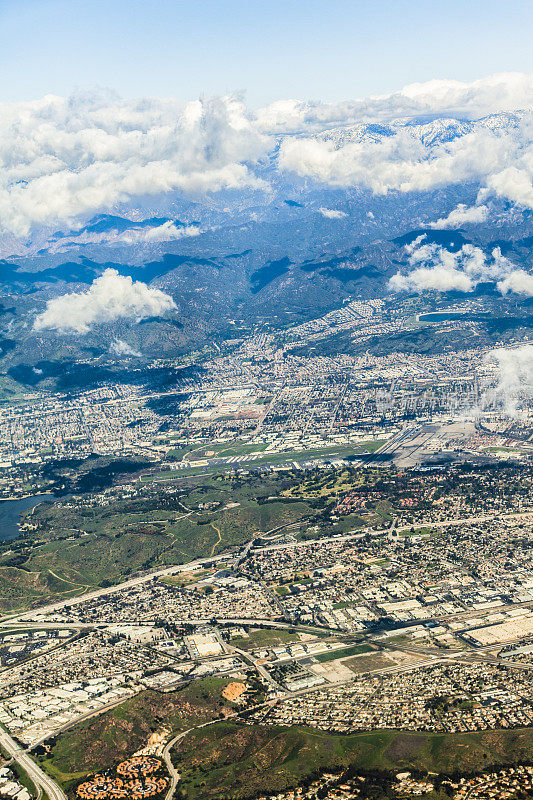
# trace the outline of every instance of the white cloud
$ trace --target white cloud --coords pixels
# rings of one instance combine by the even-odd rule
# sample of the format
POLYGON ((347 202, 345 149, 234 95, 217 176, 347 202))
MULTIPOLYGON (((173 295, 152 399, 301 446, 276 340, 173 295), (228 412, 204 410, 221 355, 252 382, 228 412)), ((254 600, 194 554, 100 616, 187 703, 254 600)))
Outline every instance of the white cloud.
POLYGON ((456 208, 451 211, 448 216, 440 219, 429 226, 435 229, 443 229, 459 227, 465 224, 474 224, 484 222, 488 219, 489 212, 488 207, 484 205, 469 207, 464 204, 458 204, 456 208))
POLYGON ((148 243, 162 241, 168 241, 197 236, 202 232, 200 227, 196 225, 177 226, 169 220, 161 225, 155 227, 133 228, 116 237, 121 241, 127 243, 144 242, 148 243))
POLYGON ((471 292, 474 287, 473 281, 468 275, 461 271, 444 265, 440 265, 430 268, 421 267, 405 275, 398 273, 389 280, 389 287, 395 292, 406 291, 419 293, 426 291, 450 291, 455 290, 465 292, 471 292))
MULTIPOLYGON (((303 133, 282 138, 279 153, 279 165, 282 170, 339 187, 357 186, 369 189, 375 194, 422 192, 449 185, 471 183, 480 185, 480 198, 495 195, 528 208, 533 208, 533 117, 530 91, 533 87, 533 75, 517 82, 489 80, 483 87, 478 81, 461 91, 463 99, 471 97, 470 109, 478 113, 486 102, 488 116, 469 122, 463 118, 443 119, 440 114, 445 107, 438 104, 448 96, 445 91, 438 93, 427 109, 437 118, 421 124, 413 124, 413 108, 402 119, 398 119, 398 109, 391 101, 399 95, 382 98, 382 110, 389 104, 393 121, 384 126, 357 123, 349 127, 346 120, 333 130, 324 130, 327 126, 321 116, 316 119, 323 126, 318 133, 302 127, 303 133), (522 109, 506 117, 493 113, 500 108, 508 110, 523 99, 522 109), (477 91, 484 97, 482 104, 475 101, 477 91), (504 102, 505 87, 509 90, 508 102, 504 102)), ((461 213, 465 208, 458 207, 458 222, 478 221, 481 212, 469 211, 466 218, 461 213)), ((430 98, 431 93, 401 91, 413 96, 430 98)))
POLYGON ((271 134, 306 132, 312 133, 335 127, 380 121, 387 122, 400 118, 406 118, 436 116, 459 117, 463 119, 477 119, 496 112, 508 112, 533 107, 533 76, 519 73, 502 73, 471 82, 463 82, 452 80, 436 80, 408 85, 399 91, 385 95, 334 103, 292 100, 279 100, 257 111, 257 123, 260 129, 271 134))
POLYGON ((524 151, 521 158, 517 159, 517 165, 512 165, 497 173, 489 176, 487 180, 487 189, 492 190, 496 195, 507 199, 519 205, 532 209, 533 205, 533 149, 530 145, 524 151))
POLYGON ((347 217, 348 215, 347 213, 339 210, 331 209, 324 207, 320 207, 318 210, 320 214, 326 218, 331 219, 342 219, 347 217))
POLYGON ((110 353, 119 357, 123 356, 130 357, 140 357, 142 356, 141 352, 137 351, 133 348, 126 342, 116 337, 111 343, 109 349, 110 353))
POLYGON ((529 297, 533 297, 533 275, 526 272, 524 270, 518 269, 510 272, 505 278, 498 282, 497 287, 501 294, 504 295, 511 293, 522 295, 529 297))
MULTIPOLYGON (((422 140, 416 127, 407 126, 398 128, 396 133, 377 140, 348 141, 339 145, 330 139, 292 137, 284 140, 280 146, 279 161, 281 169, 294 172, 298 175, 342 187, 357 186, 369 189, 375 194, 384 195, 392 191, 402 192, 427 191, 442 186, 466 182, 484 182, 500 173, 502 167, 519 158, 520 143, 515 135, 493 131, 481 126, 450 141, 440 142, 429 146, 422 140)), ((501 193, 496 184, 490 185, 491 190, 501 193)))
POLYGON ((84 292, 66 294, 49 300, 44 311, 34 320, 34 330, 55 330, 62 333, 73 333, 86 334, 94 325, 112 322, 122 318, 131 319, 138 321, 151 316, 159 316, 176 307, 172 298, 160 290, 152 288, 139 281, 133 282, 131 278, 122 276, 114 269, 106 269, 100 277, 96 278, 89 289, 84 292))
MULTIPOLYGON (((279 101, 252 114, 241 100, 232 96, 181 103, 174 99, 123 100, 111 94, 81 94, 66 98, 51 96, 28 103, 0 104, 0 228, 6 236, 26 237, 37 228, 73 222, 99 211, 116 209, 122 204, 168 193, 206 193, 229 189, 269 189, 264 160, 260 173, 253 170, 259 159, 268 155, 280 170, 336 186, 366 188, 376 194, 416 192, 468 181, 479 185, 488 197, 493 194, 533 209, 533 76, 507 73, 472 82, 438 81, 411 85, 391 94, 334 104, 288 100, 279 101), (511 118, 489 117, 496 112, 514 113, 511 118)), ((482 213, 460 207, 454 211, 465 223, 482 213)), ((453 224, 450 220, 438 220, 437 225, 453 224)))
MULTIPOLYGON (((457 252, 452 252, 434 243, 424 243, 425 235, 421 235, 405 248, 410 266, 415 268, 408 273, 398 272, 389 280, 389 288, 393 291, 423 292, 428 291, 456 291, 472 292, 479 283, 498 280, 497 287, 502 294, 519 291, 519 286, 525 287, 528 278, 533 295, 533 277, 516 269, 512 262, 504 256, 499 248, 494 248, 489 256, 481 248, 468 244, 463 245, 457 252), (507 283, 512 276, 516 277, 507 283)), ((521 293, 527 293, 524 288, 521 293)))
POLYGON ((176 100, 151 99, 128 101, 108 96, 81 95, 68 98, 49 96, 35 102, 0 105, 0 226, 20 236, 27 235, 33 225, 70 221, 81 215, 112 207, 133 198, 179 190, 185 192, 209 192, 227 188, 264 187, 263 183, 247 167, 264 153, 267 141, 254 126, 243 103, 234 96, 179 104, 176 100))
POLYGON ((87 244, 116 245, 146 244, 173 241, 200 235, 204 231, 197 225, 190 225, 178 226, 170 220, 160 225, 152 227, 147 226, 141 227, 132 227, 124 231, 111 230, 99 232, 85 230, 78 234, 66 237, 62 237, 55 242, 51 243, 47 248, 49 252, 61 252, 74 246, 87 244))
POLYGON ((516 416, 522 402, 533 397, 533 345, 525 345, 514 349, 500 348, 488 353, 486 357, 486 362, 494 367, 495 371, 496 383, 484 393, 482 400, 484 406, 494 405, 501 408, 511 416, 516 416))

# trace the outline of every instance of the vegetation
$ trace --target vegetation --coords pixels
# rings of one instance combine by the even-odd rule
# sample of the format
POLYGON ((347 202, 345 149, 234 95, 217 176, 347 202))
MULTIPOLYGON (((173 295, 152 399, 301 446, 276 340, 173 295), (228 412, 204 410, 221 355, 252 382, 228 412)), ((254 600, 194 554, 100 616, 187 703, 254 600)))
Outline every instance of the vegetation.
MULTIPOLYGON (((369 525, 386 525, 400 513, 407 524, 401 531, 407 536, 413 533, 444 536, 437 528, 417 526, 405 509, 417 514, 427 511, 444 498, 456 497, 466 509, 476 509, 479 497, 496 495, 514 501, 531 493, 532 472, 523 466, 499 465, 498 470, 463 465, 431 477, 370 466, 246 475, 215 474, 181 478, 177 485, 174 472, 171 486, 131 482, 131 469, 139 470, 139 462, 108 463, 100 458, 61 466, 61 474, 68 485, 95 485, 129 471, 130 482, 116 487, 104 497, 91 493, 71 502, 39 504, 31 516, 32 527, 16 539, 0 545, 0 613, 28 608, 57 599, 70 598, 90 588, 113 585, 136 573, 214 555, 262 536, 288 530, 300 540, 341 533, 349 533, 369 525)), ((276 590, 280 594, 293 590, 283 585, 276 590)))
POLYGON ((231 712, 233 708, 222 698, 221 691, 229 683, 228 679, 212 677, 192 683, 179 691, 162 694, 154 691, 145 691, 100 716, 83 722, 61 735, 51 745, 50 750, 42 756, 42 765, 48 773, 68 789, 87 774, 111 768, 119 761, 130 756, 145 744, 151 733, 164 727, 169 729, 173 735, 190 727, 231 712))
POLYGON ((322 663, 370 652, 373 650, 367 643, 331 651, 319 654, 315 656, 316 660, 322 663))
POLYGON ((231 547, 242 544, 255 536, 312 517, 316 512, 312 503, 285 498, 280 493, 292 480, 278 476, 244 479, 218 475, 194 482, 179 493, 170 493, 158 488, 145 487, 138 496, 131 497, 131 487, 117 490, 106 505, 42 503, 31 516, 32 529, 13 541, 0 546, 0 596, 0 612, 17 611, 56 599, 73 597, 93 587, 112 585, 137 572, 186 562, 196 557, 208 557, 231 547))
POLYGON ((250 650, 257 648, 263 648, 292 643, 296 643, 301 641, 300 635, 295 631, 280 629, 259 629, 250 631, 247 637, 232 637, 231 644, 241 649, 250 650))
POLYGON ((273 794, 308 780, 321 771, 339 769, 349 766, 363 770, 387 770, 410 769, 450 773, 457 771, 468 772, 484 767, 530 761, 533 753, 533 729, 524 729, 456 734, 411 733, 392 731, 382 731, 341 736, 297 726, 289 728, 223 722, 191 733, 178 744, 173 760, 182 777, 180 784, 183 796, 189 800, 235 800, 273 794))

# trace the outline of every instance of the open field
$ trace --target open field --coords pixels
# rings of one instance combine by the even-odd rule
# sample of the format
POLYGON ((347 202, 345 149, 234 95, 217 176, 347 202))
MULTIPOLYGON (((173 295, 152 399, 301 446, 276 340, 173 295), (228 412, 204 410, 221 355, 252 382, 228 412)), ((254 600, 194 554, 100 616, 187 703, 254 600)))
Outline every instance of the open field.
POLYGON ((296 632, 280 629, 259 629, 250 631, 248 637, 234 637, 230 640, 232 645, 241 649, 250 650, 257 648, 263 648, 281 645, 291 643, 296 643, 301 641, 300 635, 296 632))
POLYGON ((208 444, 197 447, 190 447, 183 450, 181 460, 198 460, 208 458, 238 456, 261 452, 265 449, 266 445, 262 444, 255 444, 242 441, 238 440, 222 443, 212 444, 208 444))
POLYGON ((372 651, 372 648, 366 644, 362 644, 340 649, 339 649, 324 653, 315 656, 316 660, 321 663, 325 663, 334 660, 342 659, 372 651))
POLYGON ((397 662, 379 652, 375 652, 370 655, 363 655, 352 658, 344 662, 344 665, 355 673, 362 673, 377 669, 381 669, 394 666, 397 662))

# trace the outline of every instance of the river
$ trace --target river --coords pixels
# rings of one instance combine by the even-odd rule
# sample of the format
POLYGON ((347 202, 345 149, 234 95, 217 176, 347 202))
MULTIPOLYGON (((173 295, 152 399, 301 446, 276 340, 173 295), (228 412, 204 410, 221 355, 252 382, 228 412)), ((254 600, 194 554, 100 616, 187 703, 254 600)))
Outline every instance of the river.
POLYGON ((25 511, 34 507, 45 500, 55 500, 53 494, 41 494, 26 497, 14 500, 6 500, 0 501, 0 541, 5 541, 13 539, 18 535, 19 531, 18 525, 20 521, 20 514, 25 511))

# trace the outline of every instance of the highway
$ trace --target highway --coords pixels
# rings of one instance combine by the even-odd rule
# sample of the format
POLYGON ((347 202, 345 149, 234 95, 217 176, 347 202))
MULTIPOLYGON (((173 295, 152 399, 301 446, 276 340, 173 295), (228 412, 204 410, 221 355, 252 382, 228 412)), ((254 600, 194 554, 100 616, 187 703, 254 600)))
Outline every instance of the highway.
MULTIPOLYGON (((88 601, 98 599, 126 589, 132 588, 159 578, 177 574, 208 564, 230 560, 239 565, 249 552, 265 552, 286 547, 304 547, 314 544, 314 541, 267 545, 263 547, 252 547, 252 543, 259 535, 266 536, 279 531, 294 523, 289 523, 263 533, 258 531, 241 549, 237 554, 224 554, 196 559, 184 564, 166 567, 143 574, 109 587, 92 590, 82 595, 39 607, 34 610, 2 617, 0 627, 32 622, 38 614, 39 617, 60 611, 66 607, 73 607, 88 601)), ((416 523, 420 527, 441 528, 462 524, 473 524, 490 520, 496 518, 533 518, 533 512, 513 512, 506 514, 502 513, 451 519, 425 523, 416 523)), ((362 529, 355 534, 347 534, 320 540, 321 542, 349 540, 358 538, 366 532, 379 533, 362 529)), ((410 529, 412 525, 395 528, 399 531, 410 529)), ((384 447, 390 447, 395 442, 390 442, 384 447)), ((67 627, 77 627, 71 624, 67 627)))
POLYGON ((67 796, 55 781, 47 775, 7 732, 4 728, 0 727, 0 744, 5 751, 7 751, 29 776, 37 788, 40 798, 43 793, 48 796, 49 800, 67 800, 67 796))
POLYGON ((0 626, 11 626, 15 623, 28 622, 34 619, 36 615, 43 615, 62 610, 67 606, 72 607, 91 600, 97 599, 122 590, 132 588, 155 579, 189 570, 197 566, 199 567, 206 563, 211 563, 227 559, 229 554, 221 554, 216 556, 199 559, 181 565, 168 567, 159 570, 153 571, 118 584, 108 587, 91 591, 77 597, 61 601, 35 609, 21 614, 3 617, 0 626))

